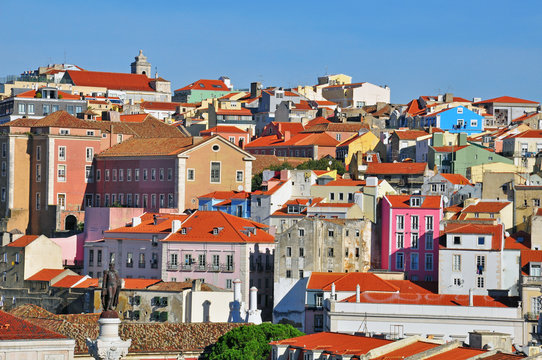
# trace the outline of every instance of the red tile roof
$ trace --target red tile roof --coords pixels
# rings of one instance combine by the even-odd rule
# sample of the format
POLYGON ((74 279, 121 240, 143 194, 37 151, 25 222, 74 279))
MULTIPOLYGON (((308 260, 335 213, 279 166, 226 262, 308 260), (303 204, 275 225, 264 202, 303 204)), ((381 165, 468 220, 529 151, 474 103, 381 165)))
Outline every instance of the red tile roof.
POLYGON ((407 104, 407 108, 405 111, 407 114, 412 116, 420 114, 424 112, 426 110, 419 106, 419 103, 417 99, 415 99, 413 100, 407 104))
POLYGON ((531 235, 524 231, 520 231, 505 238, 505 249, 513 249, 526 250, 530 250, 531 246, 531 235))
POLYGON ((503 237, 503 225, 499 224, 491 225, 493 224, 456 223, 452 224, 448 224, 445 226, 444 233, 447 234, 468 234, 491 235, 492 237, 492 250, 500 250, 501 248, 503 237))
POLYGON ((99 285, 99 279, 95 278, 86 278, 88 279, 84 280, 80 283, 72 287, 77 288, 83 288, 98 287, 99 285))
POLYGON ((236 198, 237 199, 245 199, 250 197, 251 193, 243 191, 237 191, 231 190, 233 191, 216 191, 206 194, 199 196, 199 198, 208 198, 219 199, 223 200, 236 198))
POLYGON ((521 253, 521 262, 522 268, 531 262, 542 262, 542 250, 522 250, 521 253))
POLYGON ((120 118, 121 122, 136 123, 141 123, 150 115, 146 114, 128 114, 124 115, 120 115, 120 118))
POLYGON ((200 131, 200 135, 203 136, 208 136, 216 134, 225 133, 247 134, 248 134, 248 132, 239 128, 235 126, 219 125, 221 126, 216 126, 208 129, 200 131))
POLYGON ((535 104, 539 104, 538 102, 534 101, 527 100, 514 97, 507 96, 503 96, 499 97, 480 101, 472 104, 475 105, 479 104, 496 103, 518 103, 535 104))
POLYGON ((521 116, 512 120, 512 122, 519 122, 524 121, 530 118, 540 114, 539 112, 535 112, 531 113, 528 113, 521 116))
POLYGON ((176 155, 198 144, 202 140, 197 140, 194 138, 131 138, 104 151, 97 155, 98 158, 109 157, 142 156, 176 155))
MULTIPOLYGON (((482 350, 462 347, 451 349, 447 351, 430 357, 424 358, 424 360, 465 360, 473 358, 478 355, 482 354, 486 352, 486 350, 482 350)), ((483 357, 485 360, 489 359, 489 357, 483 357)))
POLYGON ((453 174, 441 173, 439 174, 451 183, 457 185, 472 185, 470 181, 467 178, 460 174, 453 174))
POLYGON ((194 90, 198 90, 221 91, 231 91, 222 80, 204 79, 200 79, 195 82, 188 85, 182 88, 175 90, 175 92, 179 91, 194 90))
POLYGON ((138 289, 144 289, 159 282, 161 282, 161 280, 157 279, 141 279, 129 278, 125 278, 123 279, 124 283, 122 288, 125 289, 135 290, 138 289))
MULTIPOLYGON (((422 305, 458 306, 469 307, 469 295, 459 295, 437 294, 427 293, 429 294, 403 293, 381 293, 376 292, 372 293, 364 293, 360 294, 360 302, 363 303, 389 304, 422 305)), ((489 296, 475 295, 473 303, 474 307, 508 307, 507 305, 489 296)), ((356 302, 356 296, 354 295, 343 300, 342 302, 356 302)))
POLYGON ((373 360, 386 360, 403 359, 410 356, 415 355, 421 352, 436 348, 440 344, 431 343, 429 342, 417 341, 413 343, 406 345, 395 350, 389 352, 382 356, 374 358, 373 360))
POLYGON ((140 216, 141 222, 140 224, 135 226, 135 227, 131 225, 105 231, 105 233, 167 233, 171 232, 171 225, 173 220, 185 220, 189 216, 185 214, 153 213, 145 213, 140 216), (154 225, 154 218, 155 214, 157 217, 157 225, 154 225))
POLYGON ((27 279, 25 280, 32 281, 51 281, 51 280, 66 270, 64 269, 43 269, 38 272, 27 279))
POLYGON ((182 234, 181 231, 172 234, 163 240, 163 242, 188 242, 251 243, 274 243, 274 237, 262 229, 268 226, 258 223, 248 219, 238 217, 219 211, 196 211, 182 223, 182 227, 187 229, 186 234, 182 234), (215 228, 219 231, 215 236, 213 233, 215 228))
POLYGON ((309 110, 313 110, 313 108, 308 101, 304 100, 301 100, 298 104, 294 103, 294 108, 290 109, 293 110, 304 110, 302 111, 309 110))
POLYGON ((299 133, 299 134, 292 136, 289 140, 285 141, 281 138, 275 135, 263 136, 252 141, 245 146, 246 149, 253 148, 288 146, 303 146, 316 145, 326 147, 335 147, 338 143, 338 141, 326 133, 299 133))
POLYGON ((96 125, 90 122, 76 118, 65 111, 58 111, 39 119, 21 118, 0 125, 3 127, 51 127, 72 128, 95 129, 96 125))
POLYGON ((352 136, 338 144, 337 147, 347 146, 354 142, 355 141, 364 137, 366 135, 371 133, 369 132, 365 132, 360 135, 358 134, 352 136))
MULTIPOLYGON (((58 94, 59 98, 69 100, 79 100, 82 98, 78 95, 71 94, 63 91, 58 90, 58 94)), ((35 90, 31 90, 19 94, 14 97, 21 98, 35 98, 36 96, 37 91, 35 90)))
POLYGON ((427 167, 427 163, 407 163, 409 162, 401 163, 368 163, 367 168, 364 174, 371 175, 400 174, 404 175, 413 174, 417 174, 421 175, 424 174, 427 167))
POLYGON ((542 138, 542 130, 529 130, 513 135, 509 136, 509 138, 542 138))
POLYGON ((248 116, 252 116, 252 112, 248 109, 244 108, 240 109, 216 109, 216 114, 219 115, 233 115, 248 116))
POLYGON ((463 145, 461 146, 438 146, 440 147, 432 146, 432 148, 437 152, 447 152, 445 153, 456 152, 469 146, 471 145, 463 145))
POLYGON ((385 198, 391 203, 391 207, 396 208, 412 208, 439 209, 441 206, 441 196, 426 196, 398 195, 386 195, 385 198), (410 206, 410 199, 413 197, 419 197, 423 200, 419 207, 414 207, 410 206))
POLYGON ((163 102, 149 101, 145 101, 140 104, 141 109, 154 110, 171 111, 175 111, 177 107, 181 105, 181 103, 173 102, 163 102))
POLYGON ((71 79, 74 85, 78 86, 99 87, 110 89, 155 92, 155 91, 149 84, 152 79, 148 78, 147 75, 142 74, 120 73, 107 72, 85 71, 67 71, 66 73, 71 79))
POLYGON ((53 287, 71 288, 74 285, 78 282, 82 280, 86 276, 76 275, 68 275, 51 285, 53 287))
POLYGON ((328 120, 323 117, 317 117, 313 119, 306 123, 306 127, 308 128, 315 125, 324 123, 328 123, 332 122, 328 120))
POLYGON ((360 130, 364 130, 368 129, 367 124, 363 123, 335 123, 333 122, 325 123, 322 122, 311 126, 306 126, 306 129, 302 132, 306 133, 327 132, 359 132, 360 130))
POLYGON ((65 339, 66 336, 39 326, 0 310, 0 341, 19 340, 33 340, 40 339, 38 340, 55 339, 65 339))
POLYGON ((300 123, 290 122, 279 122, 273 121, 275 122, 271 122, 271 125, 275 127, 278 131, 280 134, 284 135, 286 131, 290 131, 290 135, 295 135, 304 130, 304 126, 300 123))
POLYGON ((14 247, 25 247, 31 243, 39 237, 38 235, 23 235, 23 236, 12 242, 7 245, 7 246, 14 247))
POLYGON ((340 179, 333 180, 324 185, 313 185, 316 186, 355 186, 357 187, 366 185, 366 181, 364 180, 346 179, 338 178, 340 179))
POLYGON ((372 292, 376 291, 381 292, 396 292, 400 289, 392 285, 385 280, 372 273, 362 273, 358 272, 346 273, 336 273, 337 276, 333 278, 331 282, 327 281, 333 277, 326 275, 331 273, 312 272, 307 288, 308 289, 320 289, 326 291, 330 291, 333 283, 335 284, 335 291, 356 291, 356 287, 359 283, 361 292, 372 292), (316 284, 324 286, 315 287, 316 284), (326 281, 327 283, 323 285, 326 281))
POLYGON ((463 213, 498 213, 512 202, 505 201, 487 201, 481 200, 476 204, 470 205, 462 210, 463 213))
POLYGON ((429 135, 427 132, 419 130, 396 130, 394 133, 402 140, 415 140, 419 137, 422 136, 429 135))
POLYGON ((361 355, 365 354, 371 350, 390 343, 393 341, 387 340, 346 334, 327 332, 321 332, 319 333, 311 334, 284 340, 274 341, 269 344, 274 345, 288 345, 297 348, 325 351, 335 354, 350 354, 361 355))

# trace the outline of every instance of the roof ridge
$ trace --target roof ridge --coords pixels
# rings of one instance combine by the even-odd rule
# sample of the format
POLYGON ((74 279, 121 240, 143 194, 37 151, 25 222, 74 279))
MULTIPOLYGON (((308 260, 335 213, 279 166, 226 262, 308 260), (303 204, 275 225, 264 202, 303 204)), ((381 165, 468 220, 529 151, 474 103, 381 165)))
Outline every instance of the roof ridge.
MULTIPOLYGON (((227 222, 234 230, 234 231, 245 244, 247 241, 241 235, 239 230, 238 232, 236 228, 225 215, 229 215, 230 214, 227 214, 219 210, 218 209, 219 214, 220 212, 221 214, 227 222)), ((232 215, 230 215, 230 216, 234 216, 232 215)))

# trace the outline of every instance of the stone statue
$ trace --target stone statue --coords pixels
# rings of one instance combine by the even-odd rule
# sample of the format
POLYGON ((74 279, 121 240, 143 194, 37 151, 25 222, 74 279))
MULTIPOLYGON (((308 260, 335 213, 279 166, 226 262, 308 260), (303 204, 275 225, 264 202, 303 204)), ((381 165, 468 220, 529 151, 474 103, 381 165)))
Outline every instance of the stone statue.
POLYGON ((121 279, 118 273, 115 269, 113 261, 109 265, 109 270, 105 270, 103 275, 102 288, 102 295, 101 293, 103 311, 115 310, 118 303, 119 294, 121 287, 121 279))

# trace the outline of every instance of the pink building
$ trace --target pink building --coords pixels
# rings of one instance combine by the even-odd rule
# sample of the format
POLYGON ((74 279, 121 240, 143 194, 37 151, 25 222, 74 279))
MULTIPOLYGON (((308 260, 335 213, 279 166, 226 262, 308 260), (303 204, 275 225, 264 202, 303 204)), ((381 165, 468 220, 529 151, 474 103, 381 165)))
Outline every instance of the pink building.
POLYGON ((135 217, 129 225, 106 231, 102 239, 94 241, 87 241, 85 245, 85 256, 84 273, 92 277, 100 277, 109 264, 110 260, 114 260, 121 277, 160 279, 166 281, 181 282, 196 279, 227 289, 233 289, 233 280, 241 279, 243 299, 248 305, 250 286, 258 287, 258 307, 262 309, 264 319, 270 319, 272 306, 274 237, 266 232, 268 226, 218 211, 197 211, 189 215, 182 214, 148 213, 135 217))
POLYGON ((438 277, 439 224, 442 218, 442 200, 439 196, 403 195, 387 195, 382 199, 381 268, 393 271, 404 271, 408 279, 415 281, 437 281, 438 277))

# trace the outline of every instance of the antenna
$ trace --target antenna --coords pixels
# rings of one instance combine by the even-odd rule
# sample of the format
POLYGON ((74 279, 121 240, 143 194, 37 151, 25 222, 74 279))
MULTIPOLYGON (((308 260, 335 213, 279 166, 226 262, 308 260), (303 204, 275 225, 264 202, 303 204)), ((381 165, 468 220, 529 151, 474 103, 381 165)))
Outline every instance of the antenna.
POLYGON ((367 318, 367 312, 365 312, 364 317, 361 324, 360 323, 360 327, 358 329, 358 333, 361 329, 362 331, 362 333, 366 334, 368 333, 367 318))

